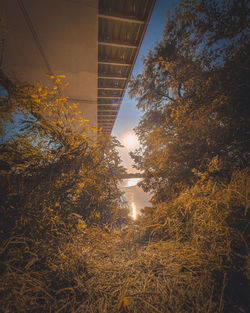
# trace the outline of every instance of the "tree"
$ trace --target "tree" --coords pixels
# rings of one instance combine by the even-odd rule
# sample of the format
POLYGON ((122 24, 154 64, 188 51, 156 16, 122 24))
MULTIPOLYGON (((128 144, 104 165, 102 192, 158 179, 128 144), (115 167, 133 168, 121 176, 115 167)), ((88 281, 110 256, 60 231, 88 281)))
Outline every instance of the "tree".
MULTIPOLYGON (((125 170, 120 164, 120 159, 116 147, 120 145, 115 138, 96 133, 96 129, 90 127, 77 110, 77 104, 70 103, 62 96, 64 87, 63 77, 52 77, 53 83, 52 88, 37 86, 17 85, 9 87, 7 95, 2 98, 0 110, 2 135, 18 115, 19 125, 15 125, 16 132, 2 141, 0 147, 1 201, 0 205, 1 271, 3 279, 0 283, 3 296, 1 306, 6 312, 25 311, 35 312, 52 310, 57 312, 62 306, 72 304, 61 290, 73 290, 82 302, 85 296, 85 288, 80 288, 77 282, 85 277, 87 272, 82 251, 87 230, 90 240, 98 241, 98 234, 107 232, 122 217, 127 218, 128 211, 119 208, 120 194, 117 185, 125 170)), ((77 299, 72 306, 79 304, 77 299)))
POLYGON ((166 257, 170 254, 184 265, 178 274, 192 273, 188 281, 199 277, 201 296, 193 302, 196 296, 187 286, 183 306, 176 311, 193 312, 247 312, 248 305, 247 287, 249 248, 247 242, 249 235, 249 114, 249 36, 247 28, 247 1, 202 1, 183 0, 172 15, 168 15, 162 41, 144 58, 144 68, 142 74, 137 75, 130 83, 130 95, 137 98, 139 107, 145 113, 135 129, 142 147, 131 154, 137 169, 144 172, 144 178, 141 184, 144 190, 153 192, 152 207, 145 208, 140 225, 145 241, 158 249, 165 244, 172 246, 166 253, 166 257), (196 306, 202 298, 202 309, 196 306), (179 246, 179 252, 173 252, 179 246))
MULTIPOLYGON (((64 88, 63 77, 51 77, 54 82, 53 88, 49 88, 26 86, 12 87, 2 106, 2 121, 10 121, 16 113, 22 116, 20 132, 12 137, 1 145, 1 161, 8 170, 1 173, 13 181, 9 186, 7 178, 5 188, 12 188, 13 193, 19 190, 22 195, 22 200, 32 206, 34 201, 40 206, 53 206, 58 202, 66 211, 67 207, 89 220, 92 215, 99 216, 100 223, 111 222, 113 214, 119 202, 120 196, 116 186, 124 170, 119 164, 120 160, 115 148, 120 144, 117 140, 108 136, 99 135, 96 141, 93 135, 89 137, 89 132, 94 131, 82 117, 77 109, 77 104, 71 104, 61 96, 64 88)), ((8 195, 7 189, 2 189, 4 194, 8 195)), ((2 130, 4 132, 4 123, 2 130)))
POLYGON ((143 148, 132 154, 138 169, 145 171, 145 178, 142 184, 145 190, 153 190, 161 200, 166 199, 173 190, 179 190, 181 185, 187 185, 196 179, 197 174, 230 177, 233 169, 246 167, 248 161, 249 109, 248 101, 249 95, 249 58, 248 53, 249 45, 247 29, 247 0, 217 3, 213 1, 181 1, 180 6, 173 15, 168 15, 162 41, 150 52, 144 60, 144 71, 130 82, 130 95, 138 98, 137 106, 145 112, 136 130, 143 148), (217 161, 217 168, 211 173, 211 162, 215 165, 215 157, 217 161))

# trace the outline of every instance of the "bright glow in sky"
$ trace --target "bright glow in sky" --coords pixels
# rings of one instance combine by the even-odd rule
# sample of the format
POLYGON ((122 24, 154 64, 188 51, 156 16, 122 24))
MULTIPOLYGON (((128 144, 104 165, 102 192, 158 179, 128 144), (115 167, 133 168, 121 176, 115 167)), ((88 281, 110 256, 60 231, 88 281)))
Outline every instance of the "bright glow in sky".
MULTIPOLYGON (((123 165, 127 168, 129 173, 134 173, 138 172, 137 170, 132 168, 133 162, 129 155, 129 152, 135 150, 138 146, 137 140, 134 148, 131 143, 131 145, 124 142, 124 137, 128 136, 134 139, 135 135, 132 130, 137 126, 142 114, 143 113, 136 108, 136 99, 130 99, 126 90, 121 107, 112 132, 112 135, 116 137, 125 147, 118 150, 123 161, 123 165)), ((147 55, 148 51, 154 48, 158 41, 162 40, 162 34, 166 21, 166 11, 172 9, 178 2, 178 0, 156 0, 155 6, 148 26, 133 70, 132 76, 142 72, 143 66, 142 61, 142 57, 147 55)), ((127 140, 132 142, 132 139, 127 140)))
POLYGON ((124 140, 126 146, 131 147, 133 147, 135 145, 135 141, 134 136, 126 136, 124 140))
POLYGON ((134 134, 130 134, 126 136, 123 140, 122 144, 126 147, 132 149, 136 148, 138 146, 138 142, 137 138, 134 134))

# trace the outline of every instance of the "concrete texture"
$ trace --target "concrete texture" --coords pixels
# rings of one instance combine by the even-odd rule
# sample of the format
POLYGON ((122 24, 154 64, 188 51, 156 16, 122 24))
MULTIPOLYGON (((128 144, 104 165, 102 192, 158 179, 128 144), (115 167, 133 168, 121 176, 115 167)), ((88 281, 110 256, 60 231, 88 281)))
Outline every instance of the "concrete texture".
POLYGON ((66 75, 69 85, 65 91, 65 96, 80 104, 80 109, 83 113, 83 117, 90 120, 93 126, 97 126, 97 71, 98 49, 98 0, 3 0, 1 4, 6 22, 7 32, 4 45, 4 52, 2 62, 2 70, 7 77, 12 80, 26 81, 32 83, 37 81, 45 85, 49 85, 49 80, 45 73, 66 75))

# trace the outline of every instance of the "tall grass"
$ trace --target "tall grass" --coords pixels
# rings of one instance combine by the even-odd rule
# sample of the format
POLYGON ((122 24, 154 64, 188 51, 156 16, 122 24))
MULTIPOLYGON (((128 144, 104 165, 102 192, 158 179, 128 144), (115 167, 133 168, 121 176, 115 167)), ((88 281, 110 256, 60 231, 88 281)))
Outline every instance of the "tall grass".
MULTIPOLYGON (((247 241, 249 230, 249 176, 246 170, 233 173, 231 181, 227 184, 209 181, 199 183, 180 195, 170 203, 163 203, 155 208, 156 212, 153 219, 144 216, 136 225, 132 223, 127 228, 111 229, 98 226, 78 227, 82 222, 81 218, 72 215, 62 219, 59 211, 55 214, 47 208, 36 214, 24 210, 18 214, 11 213, 14 222, 6 224, 7 219, 2 219, 2 229, 8 229, 8 237, 2 233, 1 251, 1 279, 0 284, 2 312, 92 312, 108 313, 127 312, 160 312, 173 313, 200 312, 204 313, 227 312, 247 312, 247 280, 249 276, 248 262, 249 252, 247 241)), ((13 208, 5 208, 3 213, 8 216, 13 208)))

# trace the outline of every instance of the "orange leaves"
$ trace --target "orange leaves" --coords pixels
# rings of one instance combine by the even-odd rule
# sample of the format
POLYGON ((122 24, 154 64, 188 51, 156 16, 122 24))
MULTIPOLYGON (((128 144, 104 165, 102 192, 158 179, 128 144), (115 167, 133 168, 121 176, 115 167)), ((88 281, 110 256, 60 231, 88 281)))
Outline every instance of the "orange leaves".
POLYGON ((82 216, 76 213, 72 213, 71 215, 76 218, 77 218, 77 229, 79 230, 83 230, 87 228, 87 224, 85 222, 82 218, 82 216))
POLYGON ((66 76, 64 75, 58 75, 55 77, 60 78, 66 78, 66 76))
POLYGON ((127 297, 124 297, 123 300, 123 306, 126 307, 128 306, 129 302, 127 297))
POLYGON ((89 120, 85 119, 82 115, 82 112, 78 110, 78 103, 68 101, 68 98, 63 96, 62 92, 69 84, 64 82, 65 75, 54 75, 46 74, 54 82, 51 88, 47 87, 43 87, 40 85, 34 87, 30 86, 20 89, 21 93, 19 98, 16 104, 20 103, 24 106, 21 106, 21 110, 26 110, 34 112, 32 113, 40 114, 44 117, 49 119, 53 126, 63 128, 68 128, 72 130, 72 131, 83 126, 85 131, 90 128, 88 125, 89 120))
POLYGON ((54 75, 47 73, 45 75, 52 79, 56 78, 55 77, 54 75))
POLYGON ((159 63, 162 72, 164 72, 168 67, 170 63, 171 62, 167 62, 166 59, 165 61, 161 55, 157 60, 152 62, 153 65, 158 65, 159 63))
POLYGON ((77 226, 78 229, 81 230, 85 229, 87 226, 85 222, 83 221, 82 221, 78 223, 77 226))

